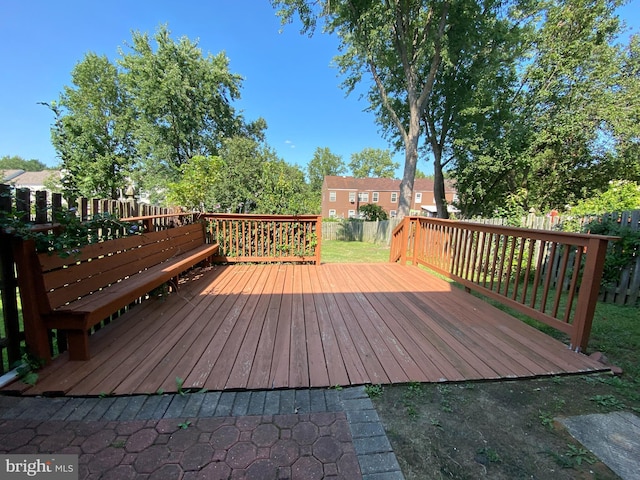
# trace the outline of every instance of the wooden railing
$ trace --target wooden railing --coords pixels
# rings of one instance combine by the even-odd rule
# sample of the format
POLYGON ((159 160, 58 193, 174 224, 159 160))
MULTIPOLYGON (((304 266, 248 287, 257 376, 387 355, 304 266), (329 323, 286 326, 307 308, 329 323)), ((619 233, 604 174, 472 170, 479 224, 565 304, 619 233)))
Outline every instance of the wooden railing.
POLYGON ((201 215, 208 224, 209 233, 213 241, 218 243, 220 247, 220 255, 213 260, 223 262, 289 262, 320 263, 321 231, 321 217, 313 215, 287 216, 283 215, 208 214, 207 214, 201 215))
POLYGON ((585 350, 587 346, 608 244, 613 237, 536 230, 458 222, 425 217, 408 217, 394 230, 390 260, 422 265, 454 280, 469 290, 474 290, 567 334, 570 340, 570 348, 579 351, 585 350))

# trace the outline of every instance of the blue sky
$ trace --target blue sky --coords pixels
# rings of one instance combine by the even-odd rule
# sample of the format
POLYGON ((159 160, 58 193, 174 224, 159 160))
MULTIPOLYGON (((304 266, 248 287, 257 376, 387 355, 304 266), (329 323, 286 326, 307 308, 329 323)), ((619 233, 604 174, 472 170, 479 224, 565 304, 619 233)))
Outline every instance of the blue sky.
MULTIPOLYGON (((250 121, 262 116, 268 123, 267 141, 285 161, 305 167, 317 147, 328 147, 347 162, 352 154, 368 147, 385 149, 390 147, 380 134, 372 113, 364 112, 368 104, 355 92, 346 98, 338 73, 331 65, 338 48, 338 39, 318 34, 311 38, 300 34, 297 25, 289 25, 282 29, 269 0, 152 1, 133 0, 112 0, 104 2, 81 0, 1 0, 0 5, 0 155, 18 155, 27 159, 37 159, 51 167, 59 163, 50 140, 51 111, 37 103, 56 100, 64 86, 70 84, 70 72, 88 51, 106 55, 113 61, 118 58, 118 49, 131 39, 131 31, 136 30, 153 34, 160 24, 168 24, 174 38, 185 36, 198 41, 204 54, 225 51, 230 60, 230 70, 244 77, 241 100, 236 105, 250 121)), ((640 31, 640 0, 633 0, 619 12, 634 32, 640 31)), ((433 169, 422 159, 417 167, 428 174, 433 169)), ((395 160, 402 164, 404 155, 396 153, 395 160)))

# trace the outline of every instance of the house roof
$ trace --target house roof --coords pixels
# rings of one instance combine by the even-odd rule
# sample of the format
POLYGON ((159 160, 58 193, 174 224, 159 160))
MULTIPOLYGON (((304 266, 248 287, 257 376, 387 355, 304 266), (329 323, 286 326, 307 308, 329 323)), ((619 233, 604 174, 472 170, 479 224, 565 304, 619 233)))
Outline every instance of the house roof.
POLYGON ((9 182, 18 186, 28 187, 31 186, 41 186, 45 184, 45 181, 51 177, 60 176, 60 170, 46 170, 35 172, 25 172, 21 170, 17 170, 13 172, 22 172, 9 178, 6 178, 5 170, 3 173, 3 182, 9 182))
MULTIPOLYGON (((356 190, 361 191, 365 190, 378 191, 399 191, 400 187, 400 180, 396 179, 382 178, 360 178, 341 176, 325 176, 324 180, 326 188, 334 190, 356 190)), ((434 180, 427 178, 415 179, 414 186, 414 191, 434 191, 434 180)), ((445 181, 445 191, 455 191, 453 184, 449 181, 445 181)))
POLYGON ((2 170, 0 171, 2 175, 2 182, 5 183, 15 178, 24 172, 23 170, 15 169, 11 169, 7 170, 2 170))

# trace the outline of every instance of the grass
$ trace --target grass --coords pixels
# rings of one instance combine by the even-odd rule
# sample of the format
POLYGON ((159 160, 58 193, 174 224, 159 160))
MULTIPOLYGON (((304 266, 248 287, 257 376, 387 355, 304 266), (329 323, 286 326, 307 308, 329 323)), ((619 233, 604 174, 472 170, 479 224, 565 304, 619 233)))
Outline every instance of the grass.
POLYGON ((322 263, 349 263, 388 262, 391 249, 387 246, 363 242, 352 242, 332 240, 330 241, 323 241, 321 247, 321 259, 322 263))

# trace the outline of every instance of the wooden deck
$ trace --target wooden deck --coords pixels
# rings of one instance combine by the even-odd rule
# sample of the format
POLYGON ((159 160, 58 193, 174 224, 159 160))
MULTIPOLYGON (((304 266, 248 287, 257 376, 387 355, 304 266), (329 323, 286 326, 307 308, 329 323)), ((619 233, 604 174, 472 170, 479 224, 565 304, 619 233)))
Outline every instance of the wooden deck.
POLYGON ((27 395, 46 394, 86 395, 176 392, 176 377, 183 379, 183 388, 215 390, 325 387, 343 385, 454 381, 524 377, 605 370, 603 366, 584 355, 572 352, 565 345, 419 268, 390 264, 259 265, 216 266, 202 271, 185 281, 178 292, 163 299, 147 300, 90 338, 91 361, 71 362, 64 353, 42 372, 35 387, 27 388, 18 383, 4 387, 27 395))

